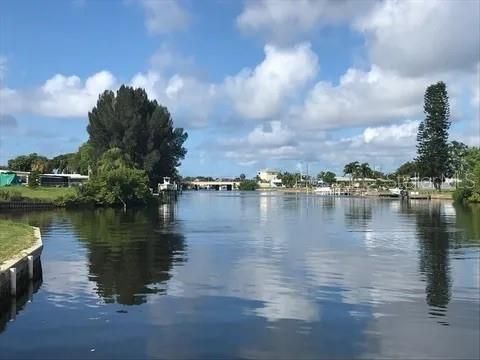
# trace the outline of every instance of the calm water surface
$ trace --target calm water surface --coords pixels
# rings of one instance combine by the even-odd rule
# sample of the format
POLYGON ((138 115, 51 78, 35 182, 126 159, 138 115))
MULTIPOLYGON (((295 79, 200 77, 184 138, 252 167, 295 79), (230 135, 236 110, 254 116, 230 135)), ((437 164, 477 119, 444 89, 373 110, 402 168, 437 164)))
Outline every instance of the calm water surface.
POLYGON ((480 330, 479 260, 480 256, 480 208, 458 208, 446 202, 410 202, 366 199, 313 197, 294 195, 223 192, 194 192, 183 194, 175 206, 163 206, 157 211, 61 211, 0 214, 41 227, 44 243, 42 258, 43 282, 29 303, 0 313, 0 358, 226 358, 386 358, 478 358, 480 330))

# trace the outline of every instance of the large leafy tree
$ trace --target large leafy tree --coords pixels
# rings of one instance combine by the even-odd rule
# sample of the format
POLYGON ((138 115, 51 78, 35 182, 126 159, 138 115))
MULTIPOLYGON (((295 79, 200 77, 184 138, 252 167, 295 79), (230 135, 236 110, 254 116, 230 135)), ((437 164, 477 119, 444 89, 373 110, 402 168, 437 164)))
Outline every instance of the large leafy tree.
POLYGON ((294 173, 284 172, 278 175, 278 176, 282 181, 282 183, 285 187, 290 188, 294 187, 297 183, 300 178, 300 174, 298 173, 294 173))
POLYGON ((85 142, 87 143, 82 144, 78 150, 70 160, 69 163, 69 168, 74 172, 79 173, 85 175, 90 175, 90 170, 93 170, 96 164, 95 158, 93 153, 94 151, 92 146, 89 142, 85 142))
POLYGON ((454 193, 454 199, 457 201, 467 201, 480 203, 480 147, 470 147, 465 152, 463 158, 462 170, 460 174, 461 181, 460 186, 454 193))
POLYGON ((117 92, 105 91, 99 98, 96 105, 89 114, 89 123, 87 130, 90 136, 89 142, 93 149, 93 154, 96 159, 107 150, 113 147, 117 147, 127 155, 136 167, 143 169, 147 172, 151 184, 156 184, 164 176, 176 176, 176 169, 187 152, 183 146, 188 134, 181 128, 174 128, 172 119, 167 109, 156 102, 149 100, 144 89, 136 89, 122 85, 117 92))
POLYGON ((22 155, 8 161, 8 168, 12 170, 21 171, 36 171, 42 173, 48 172, 51 170, 48 158, 44 156, 39 155, 36 153, 32 153, 28 155, 22 155))
POLYGON ((460 176, 467 166, 466 161, 466 155, 468 150, 468 146, 461 142, 456 141, 452 141, 449 145, 448 149, 449 153, 449 161, 448 176, 460 176))
POLYGON ((330 185, 336 182, 336 174, 330 171, 322 171, 317 175, 317 179, 318 179, 329 185, 330 185))
POLYGON ((449 155, 448 132, 450 125, 450 114, 447 88, 444 82, 439 82, 429 86, 426 90, 424 97, 424 108, 425 118, 419 125, 417 137, 417 162, 423 176, 433 177, 436 188, 440 190, 442 178, 449 171, 449 155))
POLYGON ((148 178, 145 171, 132 167, 129 158, 118 148, 113 148, 106 151, 99 160, 95 175, 90 180, 79 189, 80 200, 91 201, 99 205, 116 205, 120 204, 126 207, 131 204, 145 204, 151 199, 151 195, 148 185, 148 178))
POLYGON ((104 153, 97 163, 96 171, 99 176, 109 171, 130 167, 134 167, 128 155, 124 153, 118 148, 111 148, 104 153))
POLYGON ((415 175, 416 172, 418 172, 418 164, 414 161, 408 161, 400 166, 395 172, 396 177, 397 176, 406 176, 410 177, 415 175))
POLYGON ((67 154, 63 154, 56 156, 49 161, 49 165, 52 170, 52 171, 56 171, 58 173, 71 173, 75 170, 72 169, 72 160, 75 156, 77 154, 73 153, 69 153, 67 154))

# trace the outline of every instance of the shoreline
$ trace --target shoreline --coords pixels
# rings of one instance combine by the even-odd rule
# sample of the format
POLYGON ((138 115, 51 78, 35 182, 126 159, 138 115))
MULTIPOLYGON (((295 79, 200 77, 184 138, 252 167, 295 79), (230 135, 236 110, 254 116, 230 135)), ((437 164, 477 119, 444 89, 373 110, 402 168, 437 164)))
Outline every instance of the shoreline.
POLYGON ((34 243, 30 246, 22 250, 0 264, 0 302, 6 299, 10 296, 16 296, 24 293, 27 288, 30 281, 41 278, 42 274, 40 258, 43 248, 43 244, 40 229, 37 227, 32 227, 35 239, 34 243))
MULTIPOLYGON (((414 195, 409 199, 414 200, 446 200, 453 201, 452 192, 420 192, 414 195)), ((309 194, 315 194, 314 189, 300 188, 260 188, 255 191, 266 192, 296 193, 309 194)), ((387 193, 373 192, 369 192, 365 190, 353 192, 351 195, 341 195, 339 196, 359 197, 384 198, 390 198, 395 199, 401 197, 389 197, 387 193)), ((318 195, 328 197, 333 196, 337 196, 339 195, 318 195)))

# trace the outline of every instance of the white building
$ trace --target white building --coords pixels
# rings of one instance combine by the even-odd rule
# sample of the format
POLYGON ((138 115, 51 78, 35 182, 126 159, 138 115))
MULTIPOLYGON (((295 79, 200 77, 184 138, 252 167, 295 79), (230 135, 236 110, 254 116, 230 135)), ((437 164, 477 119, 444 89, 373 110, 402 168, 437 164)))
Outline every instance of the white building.
POLYGON ((266 169, 264 169, 257 172, 257 175, 259 179, 260 186, 279 187, 283 186, 282 185, 282 180, 278 177, 280 173, 278 171, 274 170, 266 169))

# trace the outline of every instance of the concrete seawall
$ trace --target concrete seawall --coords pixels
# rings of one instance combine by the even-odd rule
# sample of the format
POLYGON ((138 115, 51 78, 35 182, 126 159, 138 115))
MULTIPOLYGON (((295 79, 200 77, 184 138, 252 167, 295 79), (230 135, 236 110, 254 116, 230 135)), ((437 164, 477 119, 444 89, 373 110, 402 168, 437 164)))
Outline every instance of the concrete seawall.
POLYGON ((0 265, 0 303, 3 302, 12 297, 16 297, 28 291, 29 285, 31 281, 35 282, 42 278, 42 270, 40 257, 43 247, 40 230, 39 228, 34 228, 35 242, 32 246, 24 250, 13 258, 0 265))
POLYGON ((54 202, 38 201, 0 201, 0 209, 48 209, 57 207, 54 202))

